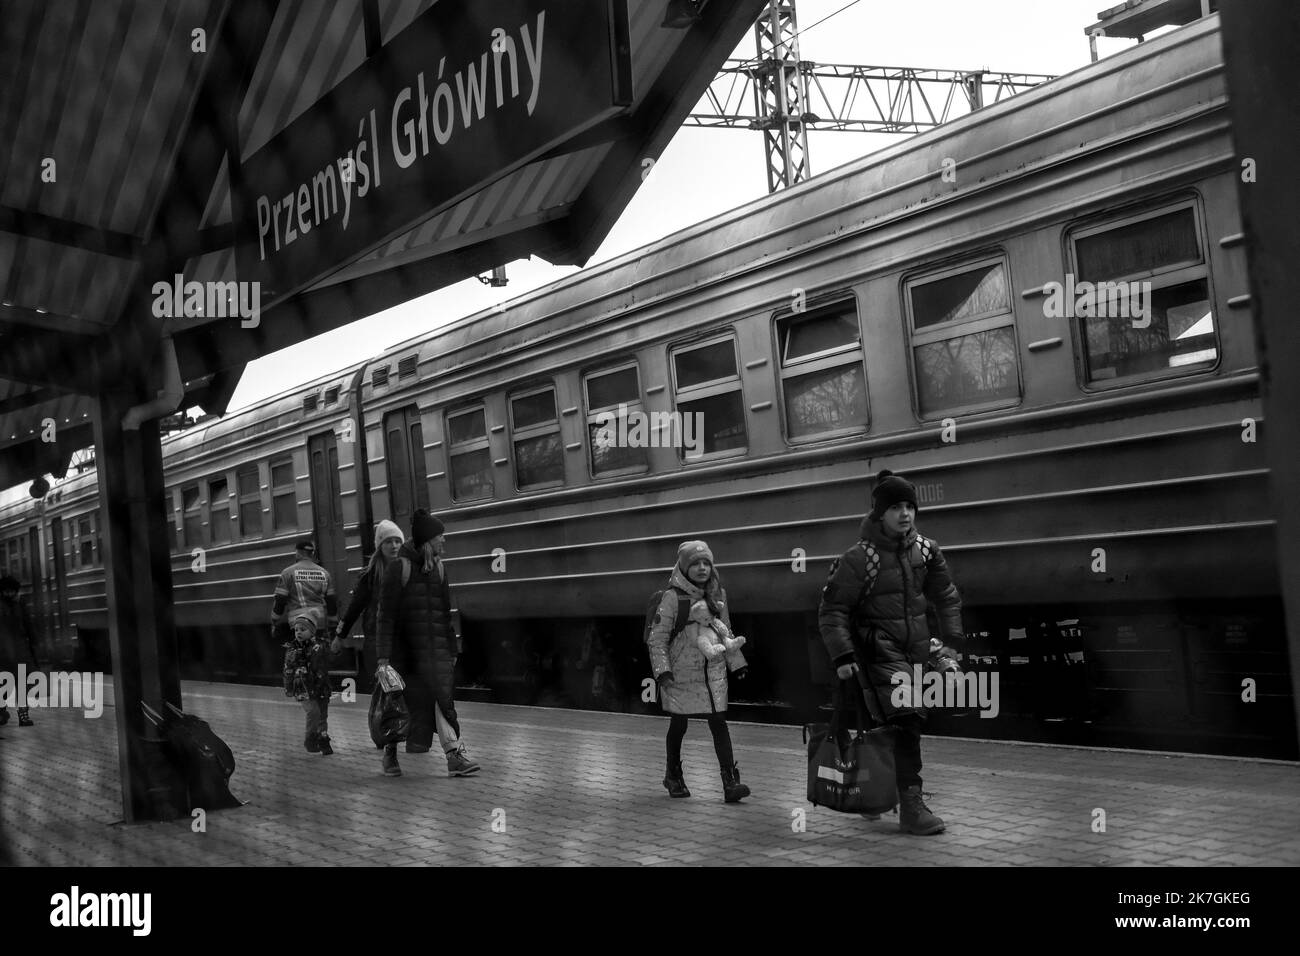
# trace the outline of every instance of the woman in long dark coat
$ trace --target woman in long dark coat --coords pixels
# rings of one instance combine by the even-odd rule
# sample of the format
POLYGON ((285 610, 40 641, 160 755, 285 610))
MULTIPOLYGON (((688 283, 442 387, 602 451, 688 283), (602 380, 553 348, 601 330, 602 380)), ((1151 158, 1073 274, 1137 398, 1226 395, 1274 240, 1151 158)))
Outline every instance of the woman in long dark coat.
MULTIPOLYGON (((443 523, 422 508, 413 515, 411 540, 403 544, 396 559, 385 569, 379 601, 377 654, 379 666, 390 662, 406 682, 405 698, 411 713, 411 726, 406 748, 408 753, 423 753, 431 748, 435 728, 446 757, 450 776, 467 776, 481 769, 469 756, 460 737, 460 729, 453 698, 455 662, 457 657, 456 638, 451 617, 451 598, 448 578, 441 556, 445 548, 443 523)), ((396 744, 385 747, 384 772, 396 766, 396 744)))

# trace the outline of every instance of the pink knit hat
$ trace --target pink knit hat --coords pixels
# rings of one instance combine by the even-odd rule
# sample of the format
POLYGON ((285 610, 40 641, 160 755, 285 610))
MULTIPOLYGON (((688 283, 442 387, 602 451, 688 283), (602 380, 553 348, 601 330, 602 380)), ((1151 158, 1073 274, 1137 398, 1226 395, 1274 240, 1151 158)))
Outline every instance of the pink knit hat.
POLYGON ((713 555, 707 544, 701 540, 685 541, 679 545, 677 565, 684 575, 692 564, 701 558, 708 561, 711 566, 715 564, 713 555))

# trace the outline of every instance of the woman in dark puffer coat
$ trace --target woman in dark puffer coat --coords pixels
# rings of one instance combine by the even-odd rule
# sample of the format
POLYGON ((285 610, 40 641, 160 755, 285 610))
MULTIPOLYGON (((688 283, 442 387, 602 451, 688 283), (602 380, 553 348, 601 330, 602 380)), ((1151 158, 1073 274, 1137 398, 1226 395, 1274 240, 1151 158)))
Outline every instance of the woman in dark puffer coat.
POLYGON ((395 560, 404 541, 404 535, 394 522, 385 519, 378 523, 375 533, 375 549, 349 598, 347 611, 337 626, 336 637, 345 638, 359 618, 361 622, 364 641, 362 652, 362 672, 373 677, 377 667, 377 612, 383 576, 387 566, 395 560))
MULTIPOLYGON (((945 825, 922 801, 920 740, 923 712, 919 706, 900 706, 894 702, 896 673, 906 676, 909 687, 914 681, 913 665, 929 663, 932 649, 926 613, 927 602, 934 606, 944 641, 962 639, 960 599, 938 544, 915 530, 916 492, 910 481, 883 469, 872 492, 873 509, 861 523, 858 543, 833 564, 819 607, 819 629, 839 678, 847 679, 857 674, 873 715, 894 726, 896 776, 900 799, 900 827, 907 832, 926 835, 942 831, 945 825)), ((916 704, 920 688, 908 702, 916 704)))
MULTIPOLYGON (((435 728, 447 758, 449 776, 467 776, 479 770, 479 764, 470 759, 462 741, 453 698, 455 664, 457 656, 456 638, 451 617, 451 596, 447 574, 441 558, 444 548, 444 524, 422 508, 413 515, 411 540, 402 545, 397 558, 387 566, 382 583, 378 613, 378 637, 376 651, 380 667, 390 662, 406 682, 405 698, 411 714, 411 726, 406 748, 408 753, 424 753, 430 749, 435 728)), ((396 744, 385 747, 384 769, 389 775, 396 766, 396 744)))

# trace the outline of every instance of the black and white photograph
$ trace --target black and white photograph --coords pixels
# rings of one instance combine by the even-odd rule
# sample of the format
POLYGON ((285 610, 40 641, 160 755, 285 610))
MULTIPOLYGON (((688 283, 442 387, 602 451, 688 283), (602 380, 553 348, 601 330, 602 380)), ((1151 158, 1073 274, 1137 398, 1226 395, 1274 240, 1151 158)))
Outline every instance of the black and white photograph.
POLYGON ((1299 86, 1300 4, 1287 0, 799 0, 0 0, 0 867, 40 891, 5 923, 160 938, 171 892, 233 867, 271 894, 279 868, 444 867, 718 869, 716 907, 740 870, 861 868, 914 903, 903 881, 955 866, 962 886, 1016 879, 1029 899, 1051 899, 1040 867, 1092 882, 1086 920, 1107 939, 1193 931, 1232 947, 1265 925, 1257 874, 1300 865, 1300 381, 1299 86))

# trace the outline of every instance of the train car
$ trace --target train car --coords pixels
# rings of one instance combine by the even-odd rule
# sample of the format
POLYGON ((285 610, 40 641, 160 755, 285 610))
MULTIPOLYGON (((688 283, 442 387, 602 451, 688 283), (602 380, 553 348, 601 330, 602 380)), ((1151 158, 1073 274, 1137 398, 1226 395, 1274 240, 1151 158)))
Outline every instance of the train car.
MULTIPOLYGON (((166 442, 164 461, 176 524, 176 605, 185 666, 218 678, 265 679, 268 658, 258 657, 274 578, 298 534, 314 530, 344 592, 369 552, 372 522, 430 507, 448 524, 449 564, 465 642, 459 679, 496 699, 567 706, 652 710, 642 627, 646 599, 665 582, 679 540, 704 537, 714 549, 753 667, 735 709, 743 715, 799 722, 817 711, 830 678, 814 614, 830 561, 854 543, 874 472, 888 466, 918 483, 921 529, 942 544, 965 603, 964 667, 999 677, 998 717, 934 713, 933 729, 955 733, 1295 757, 1296 752, 1255 352, 1217 20, 1215 15, 1011 99, 681 232, 520 299, 391 348, 375 359, 166 442), (244 535, 243 509, 262 514, 260 531, 244 535)), ((78 510, 93 509, 93 487, 59 511, 65 545, 84 547, 78 510)), ((72 579, 66 593, 76 615, 92 620, 93 575, 72 579)))

